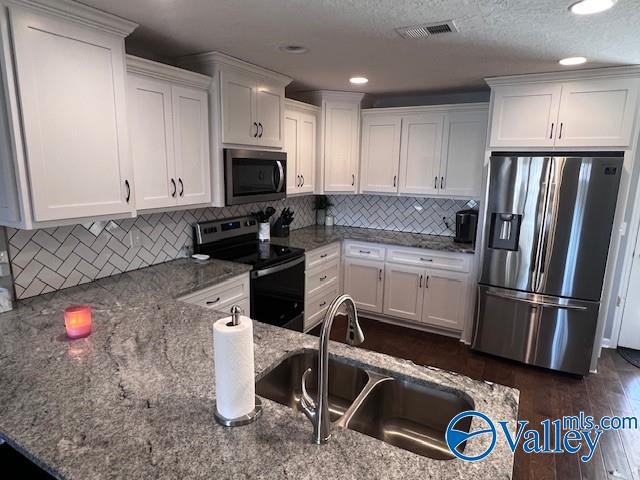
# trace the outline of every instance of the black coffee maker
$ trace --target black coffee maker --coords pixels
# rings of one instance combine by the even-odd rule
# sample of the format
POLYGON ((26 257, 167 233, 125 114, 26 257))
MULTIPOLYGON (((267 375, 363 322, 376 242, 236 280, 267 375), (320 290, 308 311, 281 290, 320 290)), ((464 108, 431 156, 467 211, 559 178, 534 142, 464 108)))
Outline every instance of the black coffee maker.
POLYGON ((478 219, 478 209, 467 209, 456 212, 456 233, 454 241, 460 243, 474 243, 476 234, 478 219))

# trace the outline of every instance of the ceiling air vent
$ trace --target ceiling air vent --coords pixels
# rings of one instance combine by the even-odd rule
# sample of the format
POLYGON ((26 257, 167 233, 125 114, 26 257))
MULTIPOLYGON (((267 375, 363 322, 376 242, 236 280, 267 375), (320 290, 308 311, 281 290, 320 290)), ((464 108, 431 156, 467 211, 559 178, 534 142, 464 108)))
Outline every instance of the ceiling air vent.
POLYGON ((398 28, 396 30, 401 37, 407 39, 426 38, 433 35, 455 32, 459 31, 452 20, 449 21, 398 28))

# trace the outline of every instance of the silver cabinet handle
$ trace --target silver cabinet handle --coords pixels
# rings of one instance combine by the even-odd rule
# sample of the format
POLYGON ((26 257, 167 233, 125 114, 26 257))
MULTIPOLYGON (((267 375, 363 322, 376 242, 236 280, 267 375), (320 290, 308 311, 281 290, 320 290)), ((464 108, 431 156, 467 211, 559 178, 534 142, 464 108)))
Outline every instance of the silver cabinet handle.
POLYGON ((393 179, 393 187, 396 187, 397 179, 397 175, 395 175, 393 179))
POLYGON ((178 181, 180 185, 181 189, 181 190, 179 194, 180 197, 184 197, 184 184, 181 178, 179 178, 178 181))
POLYGON ((253 122, 253 124, 255 128, 255 133, 253 135, 254 138, 257 138, 258 134, 258 126, 257 122, 253 122))
POLYGON ((437 189, 438 187, 438 178, 436 175, 434 178, 434 188, 437 189))
POLYGON ((562 138, 563 126, 563 122, 561 122, 560 125, 559 135, 558 139, 561 139, 562 138))
POLYGON ((433 259, 429 258, 424 258, 420 257, 420 260, 424 262, 433 262, 433 259))
POLYGON ((441 181, 440 188, 443 189, 444 189, 444 177, 441 177, 441 181))
POLYGON ((352 174, 352 186, 355 186, 355 176, 356 175, 352 174))
POLYGON ((422 288, 423 277, 422 273, 419 278, 419 288, 422 288))
POLYGON ((131 189, 129 181, 126 178, 125 180, 125 186, 127 190, 126 199, 126 203, 129 203, 131 198, 131 189))
POLYGON ((177 186, 175 181, 172 177, 171 182, 173 187, 173 191, 171 195, 171 196, 175 198, 176 196, 177 190, 177 186))
POLYGON ((425 287, 426 288, 428 289, 429 287, 429 281, 430 277, 429 274, 426 278, 425 287))
POLYGON ((301 175, 301 181, 302 179, 301 187, 304 186, 305 182, 304 177, 305 176, 301 175))
POLYGON ((364 254, 371 254, 371 251, 361 250, 359 250, 359 253, 364 254))
POLYGON ((552 121, 550 135, 549 139, 552 139, 553 138, 554 126, 555 125, 552 121))
POLYGON ((260 121, 258 124, 260 128, 260 133, 258 134, 258 138, 262 138, 263 134, 263 126, 260 121))
POLYGON ((222 297, 218 297, 216 300, 212 301, 207 301, 206 304, 209 305, 215 304, 219 302, 221 298, 222 297))

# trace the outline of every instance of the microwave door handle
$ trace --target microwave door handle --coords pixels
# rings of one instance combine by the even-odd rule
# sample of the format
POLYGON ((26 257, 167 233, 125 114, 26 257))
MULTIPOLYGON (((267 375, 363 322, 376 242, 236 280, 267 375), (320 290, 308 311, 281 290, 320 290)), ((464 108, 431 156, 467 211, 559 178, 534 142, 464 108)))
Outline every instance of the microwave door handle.
POLYGON ((277 160, 276 163, 278 167, 278 179, 277 186, 275 180, 274 183, 274 187, 276 188, 276 192, 281 192, 282 190, 285 179, 284 168, 281 161, 277 160))

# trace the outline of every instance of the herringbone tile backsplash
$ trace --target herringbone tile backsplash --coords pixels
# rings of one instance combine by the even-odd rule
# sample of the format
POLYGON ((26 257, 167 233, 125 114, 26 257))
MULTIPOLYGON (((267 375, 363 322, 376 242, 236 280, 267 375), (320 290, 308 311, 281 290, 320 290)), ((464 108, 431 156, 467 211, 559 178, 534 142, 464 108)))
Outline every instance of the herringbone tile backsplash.
POLYGON ((262 209, 269 205, 275 206, 278 216, 282 208, 289 206, 296 213, 292 228, 300 228, 316 223, 312 195, 275 202, 220 208, 211 208, 142 215, 135 218, 29 231, 8 229, 10 257, 14 279, 16 298, 21 299, 89 282, 101 278, 186 256, 189 252, 192 244, 192 224, 201 221, 247 215, 252 211, 262 209), (139 234, 141 241, 141 246, 132 246, 132 237, 139 234))
POLYGON ((455 236, 455 213, 461 209, 474 208, 478 205, 476 201, 428 198, 400 197, 373 195, 337 195, 329 197, 334 206, 329 209, 330 213, 335 217, 335 224, 340 225, 438 235, 455 236))
MULTIPOLYGON (((281 209, 288 206, 294 210, 296 216, 291 228, 296 229, 315 224, 312 195, 275 202, 222 208, 211 208, 141 215, 136 218, 30 231, 7 229, 16 296, 21 299, 89 282, 101 278, 186 256, 192 245, 192 224, 199 221, 246 215, 253 211, 273 205, 279 214, 281 209), (132 246, 134 236, 140 237, 138 246, 132 246)), ((329 210, 335 217, 335 224, 342 225, 452 236, 455 228, 455 211, 476 203, 455 200, 365 195, 330 196, 334 206, 329 210), (448 220, 449 228, 444 225, 443 216, 448 220)))

